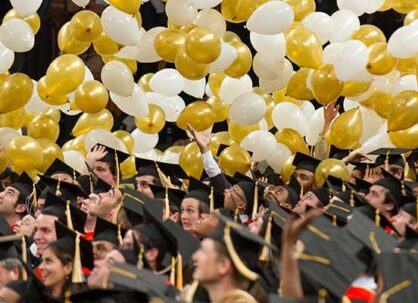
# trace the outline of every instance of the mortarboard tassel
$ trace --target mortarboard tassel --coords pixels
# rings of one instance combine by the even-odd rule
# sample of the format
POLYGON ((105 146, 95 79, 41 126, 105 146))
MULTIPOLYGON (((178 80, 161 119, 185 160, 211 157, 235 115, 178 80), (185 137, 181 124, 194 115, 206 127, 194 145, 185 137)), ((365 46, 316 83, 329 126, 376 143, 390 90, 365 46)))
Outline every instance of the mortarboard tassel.
POLYGON ((57 185, 55 193, 56 196, 61 196, 62 194, 62 193, 60 189, 60 183, 61 181, 62 180, 58 179, 57 185))
POLYGON ((36 184, 37 183, 33 182, 33 196, 32 194, 33 203, 32 203, 34 208, 36 209, 37 207, 37 197, 36 184))
POLYGON ((142 246, 139 248, 138 259, 137 263, 137 267, 139 270, 143 269, 144 265, 143 260, 144 248, 142 246))
POLYGON ((345 184, 343 181, 342 186, 342 190, 344 193, 347 189, 345 184))
POLYGON ((385 170, 388 171, 389 171, 389 159, 390 151, 387 151, 385 160, 384 164, 385 162, 385 170))
POLYGON ((333 214, 332 217, 332 222, 333 226, 336 226, 337 224, 337 218, 335 214, 333 214))
POLYGON ((269 245, 271 240, 271 235, 272 223, 273 211, 269 216, 265 234, 265 238, 264 236, 265 243, 263 247, 260 255, 259 258, 260 261, 264 262, 268 260, 270 254, 270 250, 268 246, 269 245))
POLYGON ((64 299, 64 303, 71 303, 70 297, 71 295, 71 293, 68 289, 66 292, 65 290, 64 299))
POLYGON ((255 220, 258 212, 258 181, 256 181, 255 184, 254 194, 253 203, 252 217, 251 220, 255 220))
POLYGON ((76 177, 77 179, 76 175, 76 171, 77 170, 73 169, 73 182, 76 181, 76 177))
POLYGON ((175 188, 175 187, 171 182, 171 181, 161 170, 156 162, 155 163, 155 164, 159 178, 163 186, 171 188, 175 188))
POLYGON ((234 213, 234 222, 238 222, 239 213, 239 209, 237 208, 235 208, 234 213))
POLYGON ((116 226, 118 227, 117 234, 117 239, 119 243, 119 246, 122 246, 123 242, 121 231, 121 225, 119 224, 116 226))
POLYGON ((84 276, 82 270, 81 258, 80 249, 80 234, 78 233, 76 234, 75 243, 75 251, 73 263, 72 280, 73 283, 82 283, 85 281, 84 276))
POLYGON ((355 206, 354 195, 354 191, 351 191, 350 193, 350 197, 349 202, 350 206, 354 207, 355 206))
POLYGON ((170 217, 170 213, 169 198, 169 190, 168 186, 165 186, 165 196, 164 200, 165 204, 164 211, 164 219, 168 219, 170 217))
POLYGON ((214 189, 212 185, 210 188, 210 194, 209 198, 210 202, 210 212, 211 214, 214 210, 214 189))
POLYGON ((413 284, 413 281, 411 279, 407 279, 396 285, 387 290, 380 295, 379 303, 385 303, 387 302, 389 297, 400 291, 405 288, 408 287, 413 284))
POLYGON ((120 182, 120 174, 119 161, 116 149, 115 151, 115 157, 116 173, 116 187, 119 188, 120 182))
POLYGON ((182 290, 183 288, 183 272, 182 257, 180 253, 178 251, 177 258, 177 270, 176 275, 177 273, 176 281, 176 285, 177 289, 182 290))
POLYGON ((404 180, 401 180, 401 194, 404 196, 408 195, 407 194, 405 186, 404 180))
POLYGON ((300 187, 300 193, 299 198, 301 198, 304 194, 304 189, 302 185, 300 187))
POLYGON ((322 289, 319 290, 318 295, 318 303, 326 303, 326 298, 328 295, 328 294, 327 290, 322 288, 322 289))
MULTIPOLYGON (((27 262, 27 245, 26 240, 24 235, 21 235, 22 249, 22 262, 26 264, 27 262)), ((23 281, 27 281, 27 273, 25 269, 23 267, 22 274, 22 279, 23 281)))
POLYGON ((380 222, 381 220, 380 215, 380 211, 381 210, 377 209, 375 211, 375 222, 376 226, 380 226, 380 222))
POLYGON ((192 303, 194 301, 194 297, 199 285, 199 282, 195 280, 194 280, 190 286, 188 290, 185 295, 184 302, 187 303, 192 303))
POLYGON ((89 172, 89 183, 90 193, 93 193, 94 191, 94 186, 92 178, 92 174, 93 173, 89 172))
POLYGON ((365 175, 364 179, 368 179, 372 176, 370 176, 370 171, 369 164, 367 164, 366 167, 365 171, 365 175))
POLYGON ((66 202, 66 208, 65 213, 67 221, 67 226, 70 230, 74 230, 74 229, 71 216, 70 205, 71 202, 72 201, 68 200, 66 202))
MULTIPOLYGON (((119 215, 122 210, 123 206, 123 198, 120 203, 119 201, 119 204, 116 209, 115 214, 114 220, 113 220, 114 222, 112 223, 117 224, 118 224, 119 218, 118 220, 119 216, 119 215)), ((131 196, 130 194, 129 196, 131 196)))
POLYGON ((171 263, 170 280, 170 284, 174 286, 175 284, 175 276, 176 278, 175 268, 176 262, 175 257, 171 257, 171 263))

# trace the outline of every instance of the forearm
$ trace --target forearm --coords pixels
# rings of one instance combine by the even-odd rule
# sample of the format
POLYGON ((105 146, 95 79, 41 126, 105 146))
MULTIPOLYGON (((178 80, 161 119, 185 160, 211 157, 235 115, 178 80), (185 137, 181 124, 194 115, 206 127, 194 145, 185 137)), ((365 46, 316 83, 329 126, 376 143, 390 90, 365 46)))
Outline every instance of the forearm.
POLYGON ((298 300, 303 298, 303 291, 301 281, 300 273, 297 261, 295 254, 295 245, 283 243, 280 267, 281 265, 281 296, 287 299, 298 300))
POLYGON ((206 172, 209 178, 212 178, 220 174, 221 174, 221 170, 219 166, 212 155, 210 150, 203 153, 202 154, 202 158, 205 172, 206 172))

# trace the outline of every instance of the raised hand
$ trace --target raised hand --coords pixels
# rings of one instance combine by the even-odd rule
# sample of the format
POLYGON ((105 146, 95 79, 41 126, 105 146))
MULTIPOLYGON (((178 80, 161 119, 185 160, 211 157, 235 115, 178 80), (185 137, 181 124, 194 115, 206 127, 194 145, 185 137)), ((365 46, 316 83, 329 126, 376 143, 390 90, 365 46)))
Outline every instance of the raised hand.
POLYGON ((202 154, 210 150, 209 143, 210 145, 211 138, 203 135, 198 132, 189 124, 187 124, 187 127, 189 131, 192 135, 198 146, 202 154))

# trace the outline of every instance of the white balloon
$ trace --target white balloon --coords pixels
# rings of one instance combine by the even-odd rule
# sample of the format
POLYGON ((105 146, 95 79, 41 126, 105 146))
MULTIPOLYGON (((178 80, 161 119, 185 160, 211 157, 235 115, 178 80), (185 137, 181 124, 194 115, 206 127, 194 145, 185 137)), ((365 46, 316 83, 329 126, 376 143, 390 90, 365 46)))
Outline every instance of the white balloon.
POLYGON ((409 24, 411 26, 418 27, 418 20, 415 20, 413 21, 409 24))
POLYGON ((131 96, 127 97, 123 97, 110 92, 110 96, 112 100, 119 109, 124 112, 135 117, 143 117, 147 115, 149 111, 148 106, 147 100, 145 94, 140 87, 136 84, 134 84, 134 88, 131 96))
POLYGON ((306 121, 309 121, 315 112, 315 108, 313 104, 311 102, 307 101, 304 101, 300 106, 301 109, 306 118, 306 121))
POLYGON ((385 75, 379 76, 374 75, 373 77, 373 81, 372 86, 373 87, 383 92, 383 93, 387 93, 391 92, 392 89, 397 80, 400 78, 400 72, 394 69, 389 73, 385 75))
POLYGON ((285 38, 283 32, 275 35, 267 35, 259 34, 254 32, 250 32, 250 39, 251 43, 256 50, 264 55, 268 56, 276 60, 281 59, 285 56, 286 52, 285 38))
MULTIPOLYGON (((132 60, 137 60, 138 50, 139 52, 139 47, 137 46, 125 46, 118 51, 114 56, 118 58, 132 60)), ((143 34, 145 34, 144 32, 143 34)))
POLYGON ((134 85, 134 80, 133 75, 129 67, 124 63, 116 60, 106 63, 103 67, 101 73, 101 79, 104 86, 111 92, 115 94, 123 97, 127 97, 131 96, 133 91, 134 85))
POLYGON ((148 103, 157 105, 163 109, 165 116, 166 121, 171 122, 175 122, 178 116, 185 106, 185 102, 181 97, 177 96, 170 97, 166 97, 160 94, 153 92, 146 92, 146 96, 148 103))
POLYGON ((103 29, 108 36, 113 40, 123 45, 136 45, 140 42, 141 34, 137 21, 135 17, 119 10, 112 6, 108 6, 102 13, 101 17, 101 21, 103 29))
POLYGON ((216 6, 222 2, 222 0, 191 0, 192 5, 196 8, 198 9, 202 9, 211 8, 216 6))
POLYGON ((407 75, 400 78, 395 82, 393 87, 392 90, 392 95, 396 95, 401 92, 407 90, 418 91, 418 87, 417 80, 415 75, 407 75))
POLYGON ((267 159, 271 155, 272 155, 275 150, 277 143, 275 136, 271 133, 265 130, 257 130, 252 132, 245 136, 240 145, 244 149, 253 153, 252 158, 253 161, 263 161, 267 159))
POLYGON ((94 77, 91 71, 87 66, 86 64, 85 66, 85 76, 83 82, 87 81, 91 81, 94 80, 94 77))
POLYGON ((367 6, 366 13, 371 14, 375 12, 381 7, 382 7, 385 2, 385 0, 368 0, 367 6))
POLYGON ((213 62, 211 64, 209 69, 209 73, 213 73, 222 72, 226 69, 234 62, 238 55, 237 50, 228 43, 226 43, 222 41, 221 48, 221 52, 217 59, 213 62))
POLYGON ((15 56, 13 51, 9 49, 0 41, 0 74, 8 71, 13 64, 15 56))
POLYGON ((159 71, 153 75, 149 83, 150 87, 154 92, 159 93, 165 96, 169 97, 177 95, 184 89, 185 85, 184 79, 176 69, 170 68, 166 68, 159 71))
POLYGON ((210 88, 209 83, 207 83, 205 89, 205 93, 209 98, 214 96, 214 95, 210 88))
POLYGON ((258 125, 261 131, 262 130, 269 130, 268 124, 266 120, 265 119, 264 117, 258 124, 258 125))
POLYGON ((356 30, 360 27, 360 23, 359 19, 355 13, 349 10, 340 10, 336 12, 331 16, 334 25, 334 29, 333 34, 330 38, 330 42, 343 42, 351 38, 352 34, 356 30))
POLYGON ((272 119, 274 124, 278 130, 285 128, 291 128, 299 132, 302 136, 306 136, 308 128, 307 123, 305 116, 300 108, 294 104, 289 102, 281 102, 275 106, 272 112, 272 119))
POLYGON ((259 95, 251 92, 240 95, 236 98, 230 107, 229 115, 230 119, 239 123, 243 125, 252 125, 260 121, 264 117, 266 110, 266 103, 263 98, 259 95))
POLYGON ((408 58, 415 55, 418 51, 418 27, 414 26, 403 26, 395 31, 390 37, 387 45, 389 53, 395 57, 400 58, 408 58))
POLYGON ((164 154, 160 156, 159 161, 167 163, 178 164, 179 164, 179 161, 180 153, 175 153, 171 152, 169 153, 164 153, 164 154))
MULTIPOLYGON (((25 111, 35 113, 42 112, 47 110, 51 107, 50 106, 41 100, 38 94, 36 89, 34 89, 33 92, 32 96, 28 103, 24 106, 25 110, 25 111)), ((37 81, 33 80, 32 80, 34 87, 37 87, 37 81)))
POLYGON ((33 32, 31 28, 28 23, 21 19, 13 18, 3 22, 0 27, 0 41, 9 49, 19 53, 26 52, 32 49, 35 41, 33 32))
POLYGON ((249 18, 246 24, 249 31, 254 32, 261 34, 268 35, 272 35, 280 33, 287 29, 291 25, 294 20, 294 13, 290 5, 284 2, 278 1, 271 1, 263 4, 258 7, 252 14, 249 18))
POLYGON ((279 174, 281 173, 281 170, 286 160, 292 156, 291 152, 287 146, 281 143, 277 143, 274 151, 266 160, 269 166, 273 168, 274 171, 279 174))
POLYGON ((275 60, 267 55, 265 55, 262 53, 257 53, 253 59, 253 69, 256 75, 260 78, 267 80, 271 80, 275 79, 279 77, 283 71, 285 66, 284 60, 275 60))
POLYGON ((305 139, 308 145, 315 146, 317 143, 321 134, 322 130, 324 126, 324 108, 320 106, 314 113, 308 121, 308 131, 306 136, 305 139))
POLYGON ((66 103, 66 104, 54 107, 55 106, 49 106, 52 108, 60 110, 63 113, 70 116, 74 116, 79 114, 82 112, 79 110, 74 110, 70 109, 71 104, 70 103, 66 103))
POLYGON ((259 78, 259 86, 264 89, 265 93, 272 93, 285 87, 286 87, 290 79, 294 73, 293 66, 291 62, 287 59, 283 57, 282 61, 284 65, 283 71, 282 72, 278 78, 271 80, 266 80, 262 78, 259 78))
POLYGON ((16 129, 8 127, 1 127, 0 130, 0 147, 6 148, 12 140, 13 139, 18 136, 20 136, 19 132, 16 129))
POLYGON ((91 150, 95 145, 99 143, 108 146, 112 148, 119 149, 119 145, 116 139, 113 134, 109 131, 100 128, 96 128, 87 133, 86 134, 84 138, 84 145, 86 149, 87 150, 91 150))
POLYGON ((173 22, 178 25, 187 25, 191 23, 195 19, 197 15, 197 8, 192 5, 188 0, 171 0, 167 2, 165 8, 167 16, 173 22))
POLYGON ((360 105, 359 103, 348 98, 345 98, 343 103, 344 111, 347 111, 352 109, 355 108, 359 107, 360 105))
POLYGON ((309 90, 313 91, 312 80, 315 70, 313 69, 309 69, 308 75, 306 79, 306 86, 309 90))
POLYGON ((339 9, 341 10, 346 9, 344 10, 349 10, 353 12, 358 16, 360 16, 366 12, 368 5, 368 1, 362 0, 337 0, 337 4, 339 9))
POLYGON ((323 52, 322 59, 323 64, 330 64, 335 65, 336 61, 337 62, 339 54, 343 45, 343 43, 341 42, 336 42, 330 44, 325 47, 323 52))
POLYGON ((149 63, 156 62, 162 60, 162 59, 157 53, 154 46, 155 39, 157 35, 161 32, 167 28, 164 27, 156 27, 152 28, 144 34, 143 35, 140 41, 137 53, 137 61, 141 62, 142 63, 149 63))
POLYGON ((193 22, 193 24, 197 25, 203 28, 205 28, 209 30, 219 37, 222 38, 226 30, 226 22, 224 18, 221 13, 214 9, 202 9, 197 15, 193 22))
POLYGON ((79 151, 69 150, 70 151, 65 151, 63 152, 64 160, 65 163, 74 169, 78 172, 82 174, 88 174, 88 169, 85 163, 86 160, 83 155, 79 151))
POLYGON ((91 0, 72 0, 73 3, 80 7, 85 8, 89 2, 91 0))
POLYGON ((204 78, 197 80, 191 80, 184 78, 183 77, 184 82, 184 86, 183 91, 187 94, 196 98, 201 98, 204 96, 205 92, 206 81, 205 78, 204 78))
POLYGON ((144 133, 137 128, 131 133, 131 135, 134 140, 134 146, 133 153, 136 154, 141 154, 147 152, 151 150, 157 145, 159 138, 158 133, 156 134, 148 134, 144 133))
POLYGON ((375 111, 362 107, 360 107, 361 115, 363 122, 363 130, 362 135, 359 141, 360 144, 364 143, 370 138, 375 135, 382 125, 383 125, 384 121, 375 111))
POLYGON ((232 78, 227 76, 222 82, 220 89, 220 96, 222 101, 228 104, 230 104, 239 96, 243 94, 251 91, 252 87, 252 80, 248 75, 244 75, 244 76, 238 79, 232 78))
POLYGON ((155 160, 154 161, 158 160, 158 156, 157 152, 153 149, 150 150, 146 152, 140 153, 134 153, 135 156, 139 158, 151 160, 155 160))
POLYGON ((394 146, 391 142, 389 137, 387 133, 379 133, 370 138, 365 142, 362 145, 359 149, 359 151, 366 154, 380 148, 385 148, 385 147, 389 148, 394 146))
POLYGON ((368 61, 368 52, 367 48, 364 43, 358 40, 349 40, 342 45, 340 51, 338 55, 338 59, 335 63, 335 71, 336 75, 339 80, 344 81, 355 80, 355 76, 364 71, 368 61))
POLYGON ((302 25, 312 31, 319 39, 323 45, 328 42, 334 31, 334 26, 332 18, 328 14, 321 12, 315 12, 308 15, 301 21, 302 25))
POLYGON ((33 0, 29 1, 25 0, 10 0, 10 2, 15 10, 23 17, 27 17, 34 14, 38 10, 42 3, 42 0, 33 0))

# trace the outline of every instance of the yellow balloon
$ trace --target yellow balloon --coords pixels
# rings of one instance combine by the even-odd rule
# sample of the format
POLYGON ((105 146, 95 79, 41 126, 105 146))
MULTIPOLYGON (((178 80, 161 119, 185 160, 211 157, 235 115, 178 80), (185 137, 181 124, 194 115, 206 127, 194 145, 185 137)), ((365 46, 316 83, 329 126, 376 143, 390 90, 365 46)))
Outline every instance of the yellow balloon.
POLYGON ((89 42, 83 42, 76 39, 72 36, 70 29, 70 24, 71 23, 67 22, 61 28, 58 34, 58 46, 61 51, 66 54, 71 54, 78 55, 83 53, 89 48, 91 43, 89 42))
POLYGON ((49 95, 46 83, 46 78, 44 75, 38 82, 37 87, 37 91, 39 98, 48 104, 53 105, 63 105, 67 103, 69 98, 65 95, 49 95))
POLYGON ((325 179, 329 176, 333 176, 340 179, 344 180, 348 180, 349 178, 349 173, 348 169, 344 163, 343 161, 336 159, 332 158, 330 159, 326 159, 321 162, 318 166, 315 171, 315 179, 317 186, 321 187, 325 182, 325 179))
POLYGON ((371 46, 370 45, 368 58, 368 62, 366 67, 368 72, 374 75, 383 75, 387 74, 392 71, 395 66, 398 60, 390 54, 387 48, 387 43, 376 43, 371 46))
POLYGON ((312 90, 313 94, 317 100, 320 104, 325 105, 336 100, 341 94, 343 90, 344 86, 343 82, 342 82, 337 79, 333 65, 329 64, 323 65, 314 72, 311 83, 312 83, 312 90))
POLYGON ((64 158, 63 153, 58 145, 53 141, 49 139, 45 138, 41 138, 37 140, 41 147, 42 148, 43 160, 40 166, 36 167, 37 170, 43 173, 47 172, 46 171, 55 159, 60 159, 58 160, 64 161, 64 158))
POLYGON ((6 169, 7 168, 9 163, 8 162, 8 158, 5 150, 3 149, 1 149, 0 152, 0 173, 3 173, 6 169))
POLYGON ((99 112, 94 114, 84 113, 80 116, 75 125, 72 131, 73 136, 79 136, 88 132, 96 128, 101 128, 110 131, 112 128, 114 123, 112 113, 106 109, 104 109, 99 112))
POLYGON ((308 87, 306 86, 307 78, 309 74, 310 70, 306 68, 301 68, 291 77, 288 83, 286 91, 286 94, 291 97, 302 100, 310 100, 314 98, 313 94, 312 93, 308 87))
POLYGON ((0 113, 4 113, 12 111, 22 107, 29 101, 33 93, 33 84, 31 79, 26 75, 22 73, 16 73, 8 76, 0 85, 0 113))
POLYGON ((85 75, 85 67, 83 61, 77 56, 70 54, 66 54, 60 56, 51 62, 47 70, 46 77, 46 86, 48 95, 65 95, 73 91, 81 84, 84 79, 85 75))
POLYGON ((149 108, 149 112, 147 116, 143 117, 135 117, 135 124, 139 130, 140 129, 143 132, 149 134, 153 134, 157 133, 163 129, 165 125, 165 114, 162 108, 157 105, 153 104, 149 104, 148 106, 149 108))
POLYGON ((193 142, 188 144, 180 154, 179 159, 179 163, 183 170, 190 176, 192 176, 197 179, 200 179, 203 171, 203 162, 201 158, 201 154, 199 148, 196 143, 197 142, 193 142))
POLYGON ((178 50, 175 60, 175 66, 176 68, 182 76, 190 80, 198 80, 206 76, 208 73, 210 65, 206 64, 198 63, 196 62, 188 56, 184 48, 178 50))
POLYGON ((172 63, 174 63, 178 51, 184 46, 186 38, 185 34, 182 31, 173 29, 166 29, 161 32, 156 36, 154 44, 155 49, 158 55, 166 61, 172 63))
POLYGON ((406 16, 404 20, 404 26, 406 26, 413 22, 414 21, 418 19, 418 9, 417 9, 410 11, 406 16))
POLYGON ((227 43, 236 42, 241 42, 241 38, 235 33, 231 31, 226 31, 223 36, 223 41, 227 43))
POLYGON ((418 2, 415 0, 394 0, 392 4, 392 8, 396 11, 403 14, 406 14, 413 10, 418 9, 418 2))
POLYGON ((406 129, 411 127, 418 122, 418 92, 410 90, 406 91, 402 91, 394 97, 392 109, 389 113, 387 120, 388 124, 388 131, 397 131, 406 129))
POLYGON ((136 174, 135 156, 133 156, 133 155, 129 157, 124 161, 120 164, 120 167, 122 179, 128 179, 134 177, 136 174))
POLYGON ((248 152, 237 145, 236 145, 225 148, 220 154, 218 162, 220 167, 227 175, 232 176, 238 172, 244 174, 248 172, 251 166, 251 157, 248 152))
POLYGON ((320 66, 322 58, 322 45, 317 36, 305 27, 297 27, 288 34, 286 38, 286 49, 288 58, 293 62, 301 67, 313 68, 317 68, 320 66))
POLYGON ((5 73, 1 73, 0 76, 0 84, 11 74, 8 72, 3 72, 5 73))
POLYGON ((272 95, 276 103, 287 102, 293 103, 294 104, 298 106, 302 105, 303 101, 290 97, 286 95, 286 88, 283 88, 273 93, 273 95, 272 95))
POLYGON ((103 31, 102 32, 98 38, 93 41, 93 46, 96 53, 102 56, 110 56, 115 54, 123 47, 114 41, 103 31))
POLYGON ((372 81, 367 82, 365 81, 348 81, 344 83, 343 92, 340 94, 346 97, 353 97, 358 96, 366 92, 370 87, 372 83, 372 81))
POLYGON ((87 155, 87 151, 85 147, 84 139, 84 135, 81 135, 73 139, 71 144, 70 149, 71 150, 77 151, 81 153, 85 156, 87 155))
POLYGON ((327 142, 335 146, 340 149, 350 149, 354 148, 357 144, 361 137, 363 128, 363 124, 360 110, 357 108, 353 108, 337 117, 332 124, 327 137, 327 142))
POLYGON ((177 118, 176 125, 183 130, 187 130, 187 124, 189 124, 198 131, 203 131, 207 129, 215 123, 216 115, 212 107, 207 103, 203 101, 195 101, 184 108, 177 118))
POLYGON ((284 3, 285 2, 291 6, 294 12, 295 16, 295 21, 301 21, 303 18, 312 13, 316 11, 316 5, 314 0, 284 0, 284 3))
POLYGON ((418 64, 418 55, 413 56, 408 58, 398 58, 397 65, 396 63, 395 69, 400 72, 406 74, 415 74, 418 64))
POLYGON ((223 0, 221 6, 221 11, 226 20, 233 23, 238 23, 246 21, 251 15, 255 10, 258 7, 262 4, 267 2, 269 0, 223 0))
POLYGON ((142 75, 138 82, 139 85, 141 89, 145 92, 152 92, 152 90, 149 84, 150 81, 154 74, 155 73, 149 73, 142 75))
POLYGON ((221 52, 221 40, 211 31, 205 28, 200 27, 196 27, 188 33, 184 43, 186 52, 191 59, 199 63, 209 64, 215 61, 219 56, 221 52))
POLYGON ((276 139, 278 143, 281 143, 287 146, 294 155, 296 152, 300 152, 305 154, 309 154, 309 150, 302 137, 296 130, 288 128, 283 128, 285 129, 278 130, 275 134, 276 139))
POLYGON ((119 61, 125 63, 130 69, 133 74, 135 74, 137 71, 137 61, 135 60, 128 59, 116 57, 114 56, 102 56, 102 59, 104 63, 107 63, 113 61, 119 61))
POLYGON ((276 103, 272 95, 271 94, 263 93, 264 94, 260 94, 264 99, 266 103, 266 111, 264 117, 264 118, 266 121, 269 129, 273 128, 274 124, 272 118, 272 113, 276 103))
POLYGON ((383 32, 377 27, 373 25, 369 24, 364 24, 366 25, 361 25, 352 35, 352 39, 359 40, 365 44, 368 47, 376 43, 386 43, 386 38, 383 32))
POLYGON ((284 182, 286 183, 290 181, 291 176, 294 174, 296 167, 292 165, 295 155, 293 155, 287 159, 284 163, 282 168, 280 176, 283 181, 284 182))
POLYGON ((218 155, 218 150, 219 152, 220 145, 224 145, 229 146, 236 144, 235 142, 227 131, 224 131, 216 133, 211 137, 210 145, 210 148, 213 155, 216 156, 218 155))
POLYGON ((60 123, 59 122, 61 118, 61 114, 60 110, 56 110, 56 109, 51 108, 49 109, 48 110, 44 112, 44 114, 50 116, 56 123, 60 123))
POLYGON ((105 108, 108 102, 109 98, 108 92, 102 83, 98 81, 94 80, 89 80, 91 81, 86 81, 81 84, 77 89, 75 93, 75 102, 79 110, 84 111, 82 112, 93 114, 98 112, 105 108))
POLYGON ((103 30, 100 17, 95 13, 89 10, 82 10, 73 16, 70 22, 70 31, 73 37, 78 40, 84 42, 91 42, 98 38, 103 30))
POLYGON ((221 122, 227 119, 229 115, 229 106, 231 105, 222 102, 219 97, 213 96, 206 101, 212 108, 216 115, 215 122, 221 122))
POLYGON ((108 0, 110 1, 108 2, 116 8, 128 14, 133 15, 137 13, 141 4, 141 0, 108 0))
POLYGON ((128 153, 132 153, 134 146, 134 140, 130 133, 126 131, 122 130, 118 130, 112 133, 117 138, 121 140, 125 145, 126 149, 127 149, 128 153))
POLYGON ((30 170, 34 169, 42 164, 43 158, 43 154, 41 145, 34 139, 30 137, 26 136, 18 136, 11 140, 9 144, 6 149, 8 158, 12 165, 20 169, 26 169, 30 170))
POLYGON ((243 76, 248 73, 252 65, 252 54, 250 50, 245 43, 241 42, 230 42, 230 45, 236 49, 237 53, 237 57, 234 61, 224 72, 227 76, 234 78, 239 78, 243 76))
POLYGON ((219 72, 221 73, 212 73, 209 75, 208 82, 209 87, 215 97, 220 97, 220 88, 222 83, 226 76, 223 72, 219 72))
POLYGON ((24 125, 25 121, 25 111, 23 107, 22 108, 2 114, 0 114, 0 127, 10 127, 15 129, 19 129, 20 128, 24 125))
POLYGON ((385 0, 384 4, 377 10, 381 12, 386 11, 392 8, 393 2, 395 0, 385 0))
POLYGON ((414 149, 418 148, 418 124, 416 124, 411 127, 403 130, 397 131, 389 131, 389 136, 391 141, 394 145, 396 147, 401 148, 405 148, 414 149))
POLYGON ((142 17, 139 11, 137 11, 134 15, 135 18, 137 22, 138 28, 141 28, 142 26, 142 17))
POLYGON ((304 28, 304 26, 298 21, 294 21, 287 29, 283 31, 283 33, 285 37, 286 39, 288 35, 294 30, 298 28, 304 28))
POLYGON ((54 119, 47 115, 43 114, 36 116, 28 126, 28 135, 34 139, 45 138, 52 140, 54 143, 58 139, 59 135, 59 130, 60 132, 59 126, 54 120, 54 119))
POLYGON ((41 25, 41 21, 39 15, 36 13, 26 17, 22 17, 15 9, 10 9, 7 13, 3 18, 2 22, 4 22, 7 20, 15 18, 21 19, 28 23, 30 26, 34 35, 39 31, 41 25))
MULTIPOLYGON (((375 91, 370 98, 372 99, 373 110, 381 117, 385 119, 387 119, 388 116, 391 110, 392 110, 393 96, 391 93, 384 93, 380 91, 375 91)), ((360 103, 363 105, 363 102, 360 103)))
POLYGON ((25 120, 23 126, 23 127, 27 128, 30 123, 31 123, 35 116, 35 113, 30 112, 26 112, 25 115, 25 120))
POLYGON ((169 147, 163 152, 163 156, 171 153, 179 153, 177 154, 181 153, 184 149, 184 146, 180 146, 174 145, 169 147))
POLYGON ((235 142, 239 144, 243 140, 245 136, 253 131, 261 129, 260 128, 258 124, 248 125, 242 125, 232 120, 230 120, 228 124, 228 131, 231 137, 235 142))

